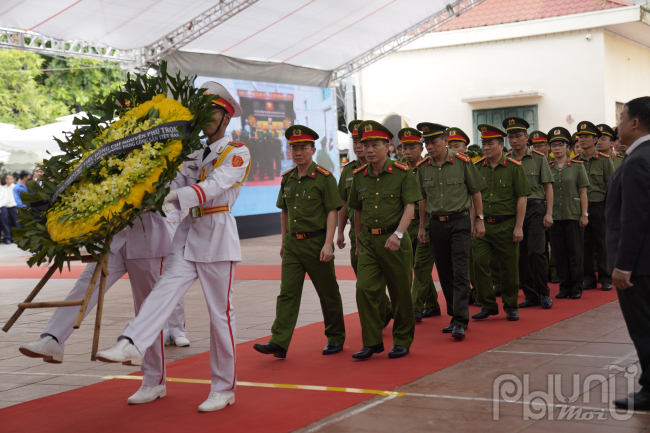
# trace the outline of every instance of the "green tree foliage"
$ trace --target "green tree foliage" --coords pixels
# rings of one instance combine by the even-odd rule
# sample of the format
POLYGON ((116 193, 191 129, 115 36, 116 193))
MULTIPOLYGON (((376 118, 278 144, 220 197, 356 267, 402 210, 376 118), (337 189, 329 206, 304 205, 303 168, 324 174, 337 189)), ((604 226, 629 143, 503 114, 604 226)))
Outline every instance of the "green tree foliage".
POLYGON ((121 88, 126 78, 126 73, 115 64, 83 59, 52 57, 24 51, 0 49, 0 122, 15 124, 18 128, 27 129, 54 122, 55 118, 81 111, 93 112, 95 104, 101 102, 112 92, 121 88))
POLYGON ((54 122, 55 118, 68 114, 69 111, 65 104, 58 100, 53 100, 36 80, 41 72, 31 72, 41 69, 44 59, 37 54, 23 51, 0 49, 0 122, 14 124, 19 128, 26 129, 54 122))

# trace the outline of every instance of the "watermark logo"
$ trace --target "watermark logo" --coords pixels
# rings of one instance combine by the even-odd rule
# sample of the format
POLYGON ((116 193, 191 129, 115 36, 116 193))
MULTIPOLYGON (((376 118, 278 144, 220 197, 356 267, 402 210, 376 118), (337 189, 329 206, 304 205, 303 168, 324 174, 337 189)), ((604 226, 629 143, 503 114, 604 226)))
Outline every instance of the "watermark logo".
POLYGON ((618 380, 625 380, 628 395, 634 391, 635 379, 639 371, 637 364, 630 364, 625 368, 614 365, 608 366, 610 374, 591 374, 581 380, 580 374, 572 375, 571 391, 569 395, 564 396, 562 383, 563 379, 561 374, 548 374, 547 379, 547 391, 530 391, 530 374, 524 374, 522 379, 512 374, 504 374, 497 377, 493 384, 493 420, 500 420, 500 403, 514 403, 523 405, 523 420, 539 420, 545 417, 549 420, 605 420, 608 413, 613 419, 621 421, 631 419, 634 410, 629 409, 623 412, 618 412, 610 402, 615 399, 617 373, 623 372, 624 379, 618 376, 618 380), (600 403, 608 404, 607 408, 598 408, 590 407, 590 390, 601 383, 600 403))

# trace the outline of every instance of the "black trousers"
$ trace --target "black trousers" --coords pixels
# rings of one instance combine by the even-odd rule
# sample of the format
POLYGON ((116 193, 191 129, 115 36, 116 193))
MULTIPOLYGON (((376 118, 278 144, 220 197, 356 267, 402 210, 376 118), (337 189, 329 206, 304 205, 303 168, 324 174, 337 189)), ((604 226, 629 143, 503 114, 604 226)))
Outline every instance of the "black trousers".
POLYGON ((617 290, 621 310, 627 326, 629 334, 635 346, 640 361, 641 371, 639 382, 645 392, 650 392, 650 275, 646 275, 638 276, 632 275, 631 280, 633 286, 625 290, 617 290))
POLYGON ((447 309, 447 313, 451 318, 450 326, 461 326, 466 330, 469 322, 469 309, 468 304, 470 292, 469 265, 469 257, 471 238, 471 227, 470 216, 442 222, 434 218, 430 219, 430 234, 431 250, 435 261, 440 282, 445 298, 447 309))
POLYGON ((594 283, 597 281, 602 284, 607 283, 611 284, 612 281, 611 276, 607 271, 606 266, 606 226, 604 212, 604 201, 588 208, 589 217, 588 215, 589 223, 585 228, 584 239, 584 283, 594 283), (597 266, 598 278, 593 268, 594 253, 596 254, 597 260, 597 266))
POLYGON ((551 247, 555 257, 555 263, 558 277, 560 281, 560 293, 564 293, 568 295, 572 293, 582 293, 584 274, 584 229, 580 227, 578 220, 559 220, 554 222, 549 230, 551 238, 551 247))
POLYGON ((546 212, 546 203, 539 203, 527 207, 523 227, 524 240, 519 244, 520 251, 519 260, 519 270, 520 286, 522 289, 526 300, 538 301, 541 295, 549 296, 550 292, 547 282, 547 264, 545 254, 546 232, 543 223, 543 219, 546 212))

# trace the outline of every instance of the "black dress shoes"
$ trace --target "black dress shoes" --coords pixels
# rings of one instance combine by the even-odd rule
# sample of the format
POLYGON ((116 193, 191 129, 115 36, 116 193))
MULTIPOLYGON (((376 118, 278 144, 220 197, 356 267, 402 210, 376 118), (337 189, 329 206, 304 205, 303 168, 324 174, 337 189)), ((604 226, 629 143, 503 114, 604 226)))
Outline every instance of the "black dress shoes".
POLYGON ((400 358, 405 356, 410 353, 409 352, 409 348, 408 348, 401 346, 397 345, 393 346, 388 355, 389 358, 400 358))
POLYGON ((385 321, 383 328, 386 328, 389 324, 390 322, 393 318, 393 313, 391 312, 386 316, 385 321))
POLYGON ((553 284, 559 284, 560 282, 559 277, 557 276, 553 276, 552 278, 551 276, 550 282, 553 284))
POLYGON ((551 300, 550 296, 545 295, 541 295, 541 298, 540 303, 543 309, 549 309, 552 307, 553 303, 552 298, 551 300))
POLYGON ((380 353, 384 351, 384 347, 383 343, 377 345, 368 347, 364 346, 360 351, 353 354, 352 357, 355 359, 367 359, 371 357, 374 353, 380 353))
POLYGON ((497 297, 501 297, 501 293, 500 289, 494 289, 494 296, 497 297))
POLYGON ((463 327, 458 325, 454 325, 451 333, 452 337, 458 340, 461 340, 465 338, 465 331, 463 327))
POLYGON ((474 305, 478 307, 482 307, 482 304, 477 300, 479 299, 475 299, 474 305))
POLYGON ((569 297, 570 295, 566 293, 560 292, 554 297, 557 299, 564 299, 569 297))
POLYGON ((580 299, 582 295, 582 293, 574 292, 570 295, 571 299, 580 299))
POLYGON ((597 283, 595 282, 591 282, 593 283, 584 283, 583 286, 583 290, 587 290, 594 289, 597 287, 597 283))
POLYGON ((480 312, 472 316, 472 319, 483 320, 481 319, 486 319, 490 316, 499 314, 498 310, 494 310, 483 308, 482 308, 480 312))
POLYGON ((282 348, 274 343, 271 342, 267 344, 254 344, 253 348, 257 351, 264 354, 272 354, 278 358, 286 358, 287 351, 282 348))
POLYGON ((425 318, 437 316, 441 316, 441 312, 440 308, 435 309, 433 308, 425 308, 422 313, 422 317, 425 318))
POLYGON ((507 311, 506 313, 506 317, 508 321, 517 321, 519 320, 519 316, 517 311, 507 311))
POLYGON ((422 320, 423 315, 422 312, 416 312, 414 313, 415 317, 415 321, 416 323, 420 323, 422 320))
POLYGON ((610 283, 602 283, 601 286, 603 291, 611 291, 612 289, 612 284, 610 283))
POLYGON ((629 394, 631 395, 627 398, 619 399, 613 401, 613 404, 618 408, 623 409, 646 410, 650 410, 650 393, 637 392, 629 394))
POLYGON ((442 329, 442 332, 445 333, 452 333, 453 331, 453 326, 451 325, 448 326, 442 329))
POLYGON ((323 355, 330 355, 338 353, 342 351, 343 349, 343 345, 338 343, 334 343, 328 342, 322 352, 323 355))
POLYGON ((541 304, 539 300, 525 300, 525 301, 519 304, 519 308, 527 308, 534 307, 542 305, 541 304))

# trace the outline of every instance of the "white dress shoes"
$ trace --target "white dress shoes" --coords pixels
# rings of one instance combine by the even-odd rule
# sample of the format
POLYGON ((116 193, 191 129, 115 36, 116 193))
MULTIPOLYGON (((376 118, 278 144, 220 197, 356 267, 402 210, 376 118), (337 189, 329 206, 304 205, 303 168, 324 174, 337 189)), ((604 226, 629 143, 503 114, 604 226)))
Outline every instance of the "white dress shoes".
POLYGON ((207 412, 219 410, 224 408, 235 403, 235 396, 234 392, 230 391, 220 392, 210 392, 208 399, 199 406, 198 411, 201 412, 207 412))
POLYGON ((58 342, 53 337, 49 335, 34 343, 27 343, 19 345, 19 350, 23 355, 34 358, 43 358, 44 362, 59 364, 57 363, 62 363, 64 351, 58 342))
POLYGON ((180 336, 173 339, 175 346, 180 347, 185 347, 190 346, 190 342, 186 337, 180 336))
POLYGON ((125 365, 142 365, 142 357, 136 346, 130 343, 128 339, 124 338, 111 348, 106 350, 98 351, 96 355, 96 359, 103 362, 113 363, 120 362, 125 365))
POLYGON ((140 404, 147 403, 166 396, 166 386, 163 384, 158 386, 150 387, 142 386, 138 391, 127 400, 129 404, 140 404))

